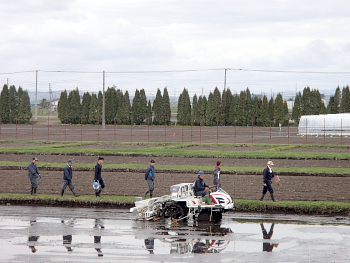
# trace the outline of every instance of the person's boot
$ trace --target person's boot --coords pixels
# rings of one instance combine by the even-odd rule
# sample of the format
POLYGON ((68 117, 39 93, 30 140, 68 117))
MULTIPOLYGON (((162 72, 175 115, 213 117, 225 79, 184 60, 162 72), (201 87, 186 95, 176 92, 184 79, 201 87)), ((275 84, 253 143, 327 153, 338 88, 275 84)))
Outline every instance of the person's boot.
POLYGON ((272 193, 270 193, 272 201, 275 202, 279 201, 274 198, 274 194, 272 193))
POLYGON ((36 190, 38 189, 36 188, 34 188, 33 191, 33 195, 37 196, 36 190))
POLYGON ((150 191, 150 198, 153 198, 153 191, 150 191))
POLYGON ((97 192, 97 197, 101 197, 101 195, 100 195, 102 191, 102 189, 99 189, 97 192))
POLYGON ((261 198, 258 200, 263 201, 263 199, 265 195, 265 194, 262 193, 261 198))
POLYGON ((64 193, 64 189, 62 189, 61 192, 61 197, 63 197, 64 193))
POLYGON ((146 200, 147 196, 147 195, 149 191, 148 190, 144 193, 144 197, 146 200))
POLYGON ((95 190, 95 196, 98 197, 98 191, 100 190, 95 190))
POLYGON ((34 188, 32 186, 31 189, 31 195, 33 195, 34 188))
POLYGON ((212 204, 212 200, 211 200, 210 196, 206 196, 206 201, 205 202, 206 204, 211 205, 212 204))
POLYGON ((75 197, 79 197, 80 195, 81 194, 77 194, 74 189, 73 191, 72 189, 73 194, 75 197))

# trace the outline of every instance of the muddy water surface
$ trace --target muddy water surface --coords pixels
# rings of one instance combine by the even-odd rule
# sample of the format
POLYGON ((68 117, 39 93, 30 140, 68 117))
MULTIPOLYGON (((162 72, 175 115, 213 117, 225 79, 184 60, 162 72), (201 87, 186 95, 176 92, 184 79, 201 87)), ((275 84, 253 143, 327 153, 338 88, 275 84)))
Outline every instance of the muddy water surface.
POLYGON ((222 222, 218 224, 199 223, 191 220, 187 222, 172 223, 167 220, 160 220, 156 222, 142 222, 133 220, 133 215, 126 210, 36 207, 6 206, 0 206, 0 262, 350 262, 350 221, 348 217, 317 217, 282 215, 250 214, 229 213, 224 215, 222 222))

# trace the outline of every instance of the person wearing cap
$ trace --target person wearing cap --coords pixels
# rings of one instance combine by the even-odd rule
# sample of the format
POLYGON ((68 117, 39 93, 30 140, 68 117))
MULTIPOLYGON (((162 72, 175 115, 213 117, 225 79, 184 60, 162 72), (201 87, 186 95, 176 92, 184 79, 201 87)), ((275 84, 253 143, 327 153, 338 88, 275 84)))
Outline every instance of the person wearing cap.
POLYGON ((218 160, 214 169, 213 174, 214 176, 213 181, 214 185, 217 190, 220 188, 221 188, 220 177, 220 172, 221 162, 222 161, 218 160))
POLYGON ((65 190, 67 186, 68 186, 73 193, 74 196, 77 197, 81 195, 79 194, 77 194, 74 189, 74 186, 72 182, 72 164, 74 164, 73 160, 71 159, 69 159, 66 166, 64 167, 63 172, 63 181, 64 179, 63 185, 61 191, 61 197, 63 197, 64 193, 65 190))
POLYGON ((41 178, 41 175, 36 165, 36 161, 38 161, 39 160, 35 157, 33 157, 31 162, 29 164, 27 168, 28 170, 28 178, 30 179, 31 185, 31 195, 37 195, 36 193, 38 185, 36 178, 39 177, 41 178))
POLYGON ((196 196, 200 196, 205 197, 205 202, 208 204, 212 204, 211 199, 209 196, 210 193, 208 185, 204 183, 203 178, 204 180, 204 173, 203 171, 199 171, 198 174, 198 176, 195 182, 194 187, 194 191, 196 196))
POLYGON ((94 181, 99 183, 99 185, 102 188, 98 187, 99 188, 95 189, 95 193, 96 197, 100 197, 100 195, 102 191, 103 188, 105 188, 105 185, 101 175, 102 171, 102 165, 104 161, 104 158, 99 156, 97 164, 95 166, 94 173, 95 171, 94 181))
POLYGON ((144 198, 146 198, 148 193, 150 193, 150 198, 154 197, 153 196, 154 187, 155 173, 155 169, 154 167, 155 163, 154 159, 152 159, 150 160, 150 164, 147 168, 145 172, 145 180, 147 180, 148 185, 148 189, 144 194, 144 198))
POLYGON ((271 181, 274 176, 274 174, 272 170, 272 166, 274 165, 272 161, 268 161, 267 166, 264 170, 263 173, 263 189, 260 201, 263 201, 263 199, 267 191, 269 191, 272 199, 275 203, 277 201, 274 197, 272 185, 272 181, 271 181))

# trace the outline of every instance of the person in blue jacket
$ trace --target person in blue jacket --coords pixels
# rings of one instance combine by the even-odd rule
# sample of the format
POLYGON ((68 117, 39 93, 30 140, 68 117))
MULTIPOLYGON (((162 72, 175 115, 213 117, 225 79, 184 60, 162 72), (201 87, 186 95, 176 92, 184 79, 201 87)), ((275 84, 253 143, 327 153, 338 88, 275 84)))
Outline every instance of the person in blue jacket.
POLYGON ((63 172, 63 181, 64 179, 63 185, 61 191, 61 197, 63 197, 64 193, 65 190, 67 186, 68 186, 73 193, 74 196, 76 197, 81 196, 75 192, 73 183, 72 182, 72 164, 74 164, 73 160, 71 159, 69 159, 66 166, 64 167, 63 172))
POLYGON ((205 197, 205 203, 208 204, 212 204, 210 196, 209 185, 205 184, 204 180, 203 182, 204 177, 204 173, 203 171, 199 171, 197 175, 197 178, 194 184, 194 191, 195 195, 205 197))
POLYGON ((105 184, 102 178, 101 171, 102 173, 102 165, 104 161, 104 158, 99 156, 97 164, 95 166, 94 173, 95 171, 94 181, 99 183, 100 187, 99 186, 96 190, 95 188, 95 193, 96 197, 100 197, 100 195, 102 191, 103 188, 105 188, 105 184), (101 190, 100 188, 101 186, 101 190))
POLYGON ((146 198, 148 193, 150 194, 150 198, 154 197, 153 196, 154 187, 155 173, 155 169, 154 167, 155 163, 154 159, 152 159, 150 160, 150 164, 147 168, 145 172, 145 180, 147 180, 148 185, 149 189, 144 193, 144 197, 146 198))
POLYGON ((31 162, 29 164, 27 168, 28 170, 28 178, 30 179, 31 185, 31 195, 37 195, 36 193, 38 185, 36 178, 39 177, 41 178, 41 175, 36 165, 36 161, 38 161, 39 160, 35 157, 33 157, 31 162))
POLYGON ((268 161, 267 166, 264 170, 263 173, 263 187, 262 194, 260 200, 262 202, 265 195, 267 192, 268 191, 270 192, 271 198, 274 202, 278 202, 277 201, 274 197, 274 192, 272 186, 272 179, 274 176, 274 174, 272 170, 272 166, 274 165, 272 161, 268 161))

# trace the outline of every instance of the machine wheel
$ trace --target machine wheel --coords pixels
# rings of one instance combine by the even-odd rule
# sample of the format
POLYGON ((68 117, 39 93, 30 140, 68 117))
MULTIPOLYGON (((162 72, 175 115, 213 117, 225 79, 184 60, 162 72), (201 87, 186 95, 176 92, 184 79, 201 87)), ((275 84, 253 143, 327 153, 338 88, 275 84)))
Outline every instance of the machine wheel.
POLYGON ((164 218, 168 218, 169 217, 172 219, 178 219, 185 216, 186 214, 183 207, 180 204, 176 203, 168 203, 170 204, 166 204, 163 210, 162 215, 164 218))
POLYGON ((200 221, 215 222, 215 223, 220 221, 222 218, 222 213, 218 212, 212 212, 212 214, 211 215, 210 211, 203 211, 198 215, 197 220, 200 221))

